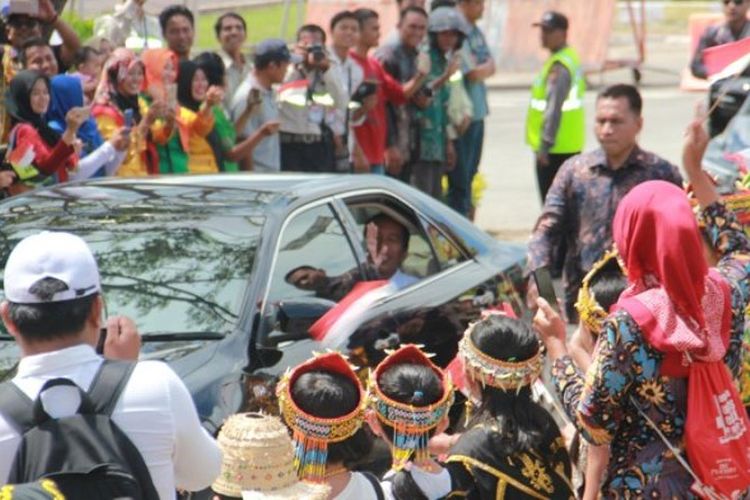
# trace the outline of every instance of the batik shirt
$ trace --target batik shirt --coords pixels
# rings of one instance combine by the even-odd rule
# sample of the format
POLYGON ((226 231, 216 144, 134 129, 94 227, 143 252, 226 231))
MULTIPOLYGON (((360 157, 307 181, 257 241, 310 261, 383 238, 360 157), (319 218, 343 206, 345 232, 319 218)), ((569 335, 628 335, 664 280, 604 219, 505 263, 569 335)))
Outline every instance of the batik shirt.
MULTIPOLYGON (((687 394, 686 379, 659 376, 663 355, 646 342, 639 327, 626 311, 621 310, 608 318, 595 350, 591 367, 584 377, 569 356, 558 359, 552 367, 553 379, 566 411, 586 439, 595 444, 610 444, 611 456, 602 490, 603 497, 658 498, 685 498, 692 483, 691 477, 674 458, 672 453, 639 412, 640 407, 673 445, 684 453, 683 436, 686 416, 687 394)), ((735 216, 719 202, 702 211, 707 223, 706 233, 721 258, 717 268, 731 287, 732 320, 730 342, 724 361, 737 378, 740 367, 741 341, 744 325, 744 312, 748 302, 748 278, 750 271, 750 244, 735 216)))
POLYGON ((653 180, 664 180, 682 187, 682 180, 677 168, 664 159, 636 147, 624 165, 615 170, 608 166, 604 151, 600 149, 573 157, 561 167, 547 195, 542 213, 537 222, 528 248, 528 269, 533 270, 542 266, 550 266, 554 260, 554 254, 560 240, 565 236, 567 243, 567 249, 564 268, 565 300, 569 310, 576 299, 580 284, 585 274, 612 245, 611 223, 620 200, 634 187, 643 182, 653 180))

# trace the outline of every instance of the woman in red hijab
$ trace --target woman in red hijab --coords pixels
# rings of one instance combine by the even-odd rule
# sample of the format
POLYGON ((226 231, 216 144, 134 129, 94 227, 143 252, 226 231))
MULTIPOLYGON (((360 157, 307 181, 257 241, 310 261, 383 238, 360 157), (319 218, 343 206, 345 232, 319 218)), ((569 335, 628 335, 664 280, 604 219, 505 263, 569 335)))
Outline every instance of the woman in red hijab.
POLYGON ((589 442, 610 445, 610 459, 606 478, 600 489, 603 497, 666 498, 689 498, 693 478, 675 457, 670 448, 680 449, 683 456, 687 405, 687 374, 692 362, 724 362, 736 377, 739 369, 741 337, 744 326, 744 311, 748 302, 748 275, 750 268, 750 244, 735 216, 720 201, 712 182, 701 170, 701 160, 709 138, 700 123, 695 121, 689 128, 683 151, 684 168, 692 185, 706 222, 706 234, 720 258, 717 268, 708 269, 695 216, 684 192, 671 184, 655 180, 638 185, 619 204, 613 223, 614 241, 625 266, 629 285, 606 321, 587 374, 581 373, 567 353, 565 324, 542 298, 534 323, 547 347, 554 381, 568 415, 589 442), (670 443, 669 447, 655 431, 653 423, 670 443))

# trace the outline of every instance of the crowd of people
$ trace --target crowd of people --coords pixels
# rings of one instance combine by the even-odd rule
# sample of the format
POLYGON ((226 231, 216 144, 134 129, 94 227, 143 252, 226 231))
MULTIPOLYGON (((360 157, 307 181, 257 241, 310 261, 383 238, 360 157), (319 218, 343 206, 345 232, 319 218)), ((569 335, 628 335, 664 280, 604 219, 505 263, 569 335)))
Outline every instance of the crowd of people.
POLYGON ((144 0, 127 0, 95 23, 95 36, 83 44, 69 25, 56 14, 50 0, 41 0, 39 16, 15 12, 12 3, 3 10, 8 45, 4 46, 3 89, 8 89, 6 103, 0 114, 4 128, 0 143, 8 145, 0 185, 8 196, 41 185, 99 176, 142 176, 156 174, 211 173, 241 171, 371 173, 395 177, 445 202, 467 217, 473 213, 471 187, 479 165, 484 134, 483 122, 488 110, 484 80, 494 74, 494 63, 477 22, 481 17, 484 1, 434 2, 428 14, 422 0, 400 2, 398 24, 382 43, 378 12, 364 8, 336 13, 325 27, 309 23, 299 28, 291 50, 282 39, 266 39, 256 44, 251 57, 246 55, 247 25, 243 17, 232 11, 219 16, 214 28, 221 50, 196 54, 193 50, 195 23, 193 12, 181 5, 166 7, 156 19, 144 13, 144 0), (63 44, 52 46, 41 36, 45 27, 56 30, 63 44), (444 194, 443 179, 447 174, 448 188, 444 194))
MULTIPOLYGON (((496 304, 466 330, 451 361, 401 339, 368 374, 337 352, 318 354, 287 371, 277 383, 278 416, 241 412, 226 419, 216 440, 203 429, 188 389, 172 370, 159 361, 137 361, 141 345, 135 322, 120 316, 103 317, 102 287, 95 257, 82 239, 69 233, 44 232, 26 237, 13 249, 6 264, 0 317, 22 352, 15 377, 0 386, 0 462, 1 498, 175 498, 175 492, 210 489, 215 498, 294 499, 581 498, 738 498, 750 491, 750 422, 736 387, 750 381, 743 338, 750 293, 750 240, 700 165, 709 141, 702 117, 687 126, 681 168, 638 146, 644 102, 636 87, 617 83, 598 92, 593 127, 600 147, 583 154, 583 81, 579 57, 567 43, 568 18, 548 11, 537 24, 549 56, 532 88, 526 139, 533 150, 544 207, 527 248, 530 274, 562 265, 565 291, 558 305, 530 281, 526 295, 534 319, 515 317, 512 309, 496 304)), ((247 35, 244 18, 231 12, 220 17, 214 28, 223 50, 190 58, 195 24, 190 10, 178 5, 163 10, 157 22, 143 13, 143 0, 129 0, 99 22, 94 42, 83 48, 45 0, 40 0, 40 17, 59 32, 64 44, 54 49, 39 37, 40 19, 10 12, 2 80, 9 96, 0 115, 8 136, 7 169, 0 176, 10 194, 41 184, 102 175, 128 176, 239 171, 368 172, 395 177, 447 202, 466 217, 472 214, 470 186, 480 159, 487 108, 485 81, 495 68, 477 21, 482 16, 483 0, 437 1, 429 13, 413 1, 400 2, 398 28, 380 45, 379 15, 371 9, 338 12, 327 27, 301 26, 293 50, 276 38, 259 42, 251 60, 241 52, 247 35)), ((377 252, 391 251, 391 259, 371 258, 379 274, 398 290, 418 280, 400 268, 408 246, 408 230, 387 214, 375 214, 365 226, 377 252)), ((339 302, 358 280, 358 268, 337 277, 305 265, 290 270, 285 281, 339 302)), ((727 10, 750 6, 748 0, 724 0, 727 10)))

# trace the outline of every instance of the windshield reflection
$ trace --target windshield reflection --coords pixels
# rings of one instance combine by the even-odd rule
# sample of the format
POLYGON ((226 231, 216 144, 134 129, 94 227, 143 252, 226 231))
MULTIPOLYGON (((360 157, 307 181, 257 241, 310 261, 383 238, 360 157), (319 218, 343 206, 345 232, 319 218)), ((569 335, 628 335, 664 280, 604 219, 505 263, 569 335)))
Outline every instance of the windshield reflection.
POLYGON ((264 218, 257 214, 257 207, 265 205, 274 195, 269 193, 200 186, 153 186, 141 184, 137 187, 126 185, 64 186, 12 199, 0 206, 0 261, 4 265, 11 250, 23 237, 44 230, 68 231, 83 237, 92 248, 99 265, 108 313, 129 316, 135 319, 142 334, 173 332, 214 332, 226 334, 236 326, 244 293, 250 280, 264 218))

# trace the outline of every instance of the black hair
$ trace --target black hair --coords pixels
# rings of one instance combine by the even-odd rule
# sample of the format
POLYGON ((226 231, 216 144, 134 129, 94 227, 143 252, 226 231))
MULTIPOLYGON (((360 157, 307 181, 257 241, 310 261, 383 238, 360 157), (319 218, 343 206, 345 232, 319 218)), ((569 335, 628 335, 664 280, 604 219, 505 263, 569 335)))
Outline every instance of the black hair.
POLYGON ((166 31, 166 27, 169 21, 173 17, 180 15, 186 17, 194 28, 194 15, 190 9, 182 5, 170 5, 161 11, 159 15, 159 23, 162 31, 162 35, 164 35, 166 31))
POLYGON ((358 18, 353 11, 347 10, 343 10, 345 11, 341 11, 334 15, 330 22, 330 31, 332 32, 337 24, 342 21, 348 19, 352 20, 358 23, 360 22, 358 18))
POLYGON ((324 45, 326 42, 326 34, 323 28, 316 24, 305 24, 300 27, 297 31, 296 38, 299 42, 300 36, 303 33, 311 33, 320 34, 322 42, 324 45))
POLYGON ((409 13, 416 13, 421 15, 425 17, 425 18, 429 18, 429 14, 423 8, 416 6, 410 6, 400 11, 399 16, 399 25, 409 13))
MULTIPOLYGON (((418 407, 428 406, 439 401, 443 394, 443 389, 441 381, 437 374, 431 367, 422 364, 410 363, 403 363, 389 368, 380 375, 378 384, 383 394, 396 401, 418 407)), ((393 429, 381 422, 389 439, 393 440, 393 429)))
POLYGON ((431 12, 440 7, 449 7, 454 8, 458 5, 457 4, 456 0, 434 0, 430 5, 430 10, 431 12))
POLYGON ((83 46, 76 51, 74 61, 74 65, 77 66, 86 63, 90 57, 95 56, 101 55, 101 52, 95 48, 90 46, 83 46))
POLYGON ((374 18, 376 19, 379 18, 379 14, 375 11, 371 9, 367 8, 359 8, 354 11, 354 14, 360 25, 361 29, 367 21, 374 18))
POLYGON ((592 276, 589 282, 589 289, 593 294, 596 300, 605 311, 609 311, 612 306, 617 302, 621 293, 627 288, 628 284, 627 279, 623 273, 616 259, 610 259, 607 263, 592 276))
POLYGON ((246 22, 243 17, 239 14, 235 12, 228 12, 221 15, 216 21, 214 25, 214 29, 216 37, 218 38, 220 34, 223 22, 225 19, 230 18, 235 19, 241 22, 244 31, 247 33, 247 27, 246 22))
POLYGON ((410 239, 410 233, 408 228, 403 224, 397 220, 390 216, 384 213, 378 213, 367 220, 364 225, 363 236, 366 242, 367 236, 367 226, 371 223, 375 223, 376 225, 381 222, 389 221, 395 223, 401 228, 402 232, 401 238, 402 242, 402 247, 404 250, 408 250, 409 243, 410 239))
POLYGON ((222 86, 224 85, 224 79, 226 70, 223 61, 219 55, 213 52, 203 52, 194 58, 194 62, 203 70, 208 80, 209 85, 222 86))
POLYGON ((33 37, 26 40, 22 45, 18 55, 19 61, 24 68, 26 67, 28 62, 26 53, 29 48, 38 47, 47 47, 51 48, 50 44, 47 41, 40 37, 33 37))
POLYGON ((634 85, 628 84, 615 84, 607 87, 600 92, 597 97, 597 101, 604 98, 610 98, 614 99, 621 98, 625 98, 628 102, 630 110, 634 112, 636 115, 640 116, 642 111, 642 98, 638 90, 634 85))
MULTIPOLYGON (((476 424, 488 423, 500 430, 492 433, 492 447, 507 455, 531 451, 540 447, 554 422, 551 416, 532 399, 531 387, 527 385, 515 390, 506 391, 486 385, 482 389, 482 401, 469 425, 472 429, 476 424)), ((527 360, 537 354, 540 348, 537 337, 527 324, 519 320, 500 315, 491 315, 476 324, 471 333, 471 340, 481 352, 495 359, 522 361, 527 360)))
MULTIPOLYGON (((75 336, 82 330, 92 310, 93 305, 98 294, 93 294, 85 297, 62 301, 30 304, 22 304, 9 302, 8 311, 10 319, 16 326, 24 339, 30 341, 44 341, 75 336)), ((28 290, 42 300, 49 300, 57 293, 68 290, 68 286, 60 280, 50 277, 39 280, 28 290)))
MULTIPOLYGON (((438 375, 431 367, 414 363, 403 363, 392 367, 384 371, 379 377, 378 384, 383 394, 396 401, 418 407, 423 407, 436 403, 442 397, 444 389, 438 375)), ((392 479, 392 488, 395 498, 407 498, 416 500, 426 498, 407 471, 399 471, 392 479)), ((394 438, 394 429, 380 421, 381 425, 389 441, 392 442, 394 438)), ((433 436, 435 429, 429 431, 428 438, 433 436)))
MULTIPOLYGON (((291 395, 298 407, 305 412, 320 418, 334 418, 346 415, 352 412, 360 402, 360 396, 359 390, 354 382, 343 375, 327 371, 318 370, 305 373, 298 377, 291 388, 291 395)), ((344 466, 351 469, 366 456, 370 453, 373 445, 373 438, 364 425, 354 435, 343 441, 336 443, 331 443, 328 447, 328 463, 335 463, 342 462, 344 466)))

